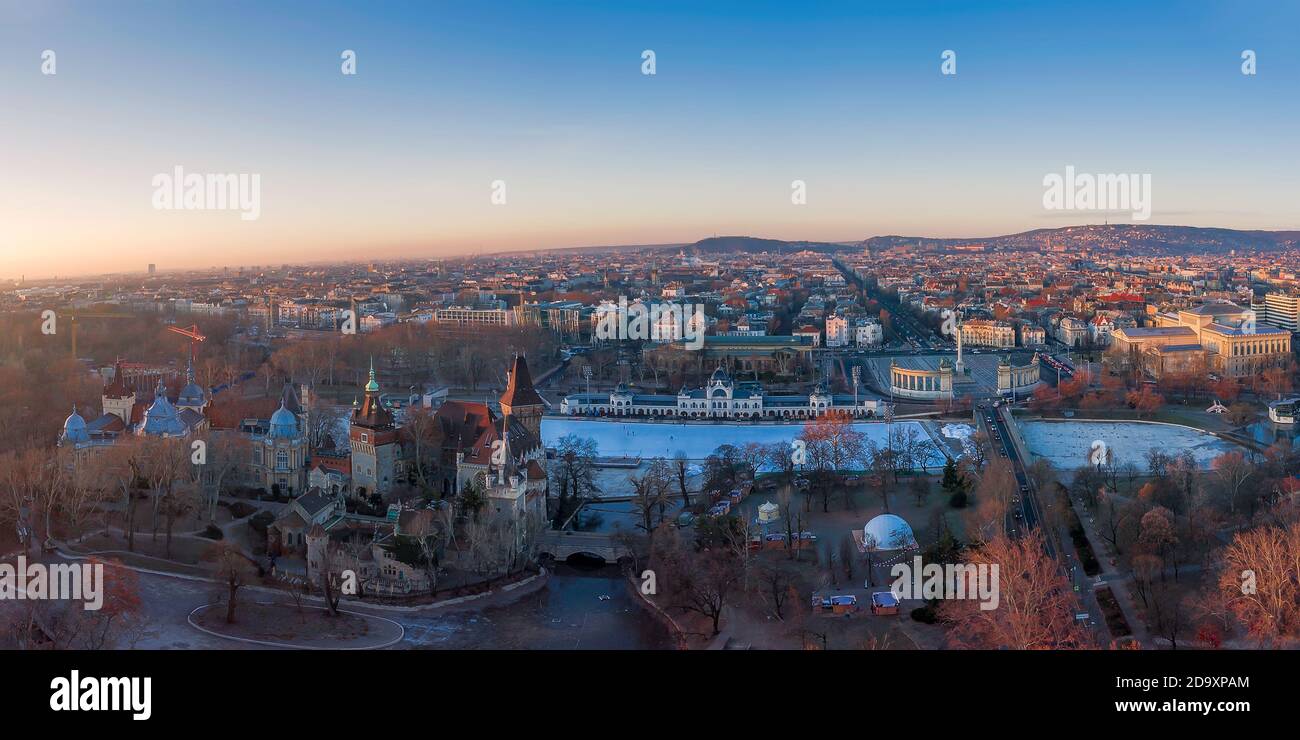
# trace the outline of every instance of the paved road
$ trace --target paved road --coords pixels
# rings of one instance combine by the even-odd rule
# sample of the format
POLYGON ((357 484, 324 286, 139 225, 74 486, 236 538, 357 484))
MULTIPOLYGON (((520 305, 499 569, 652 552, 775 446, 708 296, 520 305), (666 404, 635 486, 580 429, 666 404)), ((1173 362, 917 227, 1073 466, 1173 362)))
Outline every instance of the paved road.
MULTIPOLYGON (((666 631, 633 599, 620 576, 613 568, 586 573, 561 564, 541 588, 514 598, 502 593, 477 603, 419 611, 385 609, 349 602, 344 605, 350 610, 394 620, 403 626, 406 635, 393 649, 431 648, 488 649, 664 649, 672 647, 666 631)), ((143 609, 149 620, 143 637, 132 646, 138 649, 279 649, 271 647, 232 641, 200 632, 187 623, 191 611, 224 597, 225 587, 212 582, 139 572, 139 588, 143 609)), ((288 597, 270 589, 247 589, 240 592, 241 603, 264 602, 292 603, 288 597)), ((55 555, 51 560, 74 562, 55 555)))
POLYGON ((1051 523, 1043 520, 1040 494, 1026 475, 1022 455, 1012 440, 1010 428, 1014 423, 1009 406, 1001 403, 997 409, 987 408, 976 411, 984 416, 984 422, 992 424, 997 434, 991 439, 996 454, 1005 455, 1012 463, 1020 493, 1018 507, 1013 507, 1010 521, 1023 521, 1023 525, 1009 529, 1015 537, 1041 525, 1048 555, 1057 559, 1079 597, 1083 609, 1088 612, 1090 625, 1100 645, 1110 642, 1110 634, 1102 616, 1102 611, 1072 543, 1059 532, 1050 532, 1051 523))

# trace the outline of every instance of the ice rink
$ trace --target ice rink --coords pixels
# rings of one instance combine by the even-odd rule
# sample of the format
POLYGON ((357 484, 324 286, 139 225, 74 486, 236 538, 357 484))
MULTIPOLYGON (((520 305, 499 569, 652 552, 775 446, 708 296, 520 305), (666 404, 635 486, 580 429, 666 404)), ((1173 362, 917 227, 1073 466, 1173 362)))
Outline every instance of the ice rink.
MULTIPOLYGON (((730 444, 738 447, 750 442, 768 444, 781 442, 788 444, 800 434, 803 424, 722 424, 643 422, 622 422, 588 419, 567 419, 544 417, 542 424, 543 443, 552 448, 562 436, 571 434, 592 439, 597 443, 597 455, 601 457, 626 456, 647 459, 660 456, 670 459, 683 450, 689 459, 702 460, 720 445, 730 444)), ((866 437, 883 446, 886 441, 886 424, 882 422, 863 422, 852 425, 866 437)), ((925 440, 932 439, 919 421, 896 421, 893 426, 901 428, 915 427, 925 440)), ((932 465, 942 465, 942 454, 934 451, 932 465)))
POLYGON ((1031 454, 1046 458, 1057 469, 1074 469, 1086 463, 1093 440, 1101 440, 1112 452, 1115 464, 1132 463, 1145 470, 1145 457, 1149 449, 1157 448, 1172 456, 1190 450, 1200 466, 1208 467, 1212 458, 1229 451, 1241 451, 1240 447, 1204 432, 1189 428, 1167 424, 1115 421, 1019 421, 1018 426, 1031 454))

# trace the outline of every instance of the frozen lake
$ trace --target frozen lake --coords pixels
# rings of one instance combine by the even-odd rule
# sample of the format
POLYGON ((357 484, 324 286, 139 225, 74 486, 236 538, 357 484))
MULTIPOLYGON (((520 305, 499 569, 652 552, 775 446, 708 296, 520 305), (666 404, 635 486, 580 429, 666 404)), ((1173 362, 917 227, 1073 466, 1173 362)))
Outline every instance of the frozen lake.
MULTIPOLYGON (((542 424, 542 435, 545 446, 554 446, 560 438, 569 434, 592 439, 597 443, 597 455, 602 457, 621 456, 651 458, 659 456, 672 459, 678 451, 684 451, 689 459, 702 460, 721 444, 729 444, 739 447, 751 442, 764 444, 779 443, 788 444, 802 433, 803 424, 715 424, 648 422, 618 422, 588 419, 568 419, 544 417, 542 424)), ((882 422, 860 422, 852 425, 855 429, 882 447, 886 441, 886 424, 882 422)), ((895 421, 894 426, 904 430, 914 426, 925 440, 933 442, 923 425, 916 421, 895 421)), ((936 450, 932 455, 931 465, 943 465, 943 455, 936 450)))
POLYGON ((1057 469, 1076 469, 1085 463, 1094 440, 1102 440, 1111 451, 1117 464, 1130 462, 1145 470, 1145 457, 1149 449, 1157 448, 1172 456, 1189 450, 1201 466, 1208 467, 1212 458, 1229 451, 1241 451, 1240 447, 1208 433, 1185 427, 1164 424, 1116 421, 1019 421, 1018 425, 1025 443, 1033 455, 1045 458, 1057 469))

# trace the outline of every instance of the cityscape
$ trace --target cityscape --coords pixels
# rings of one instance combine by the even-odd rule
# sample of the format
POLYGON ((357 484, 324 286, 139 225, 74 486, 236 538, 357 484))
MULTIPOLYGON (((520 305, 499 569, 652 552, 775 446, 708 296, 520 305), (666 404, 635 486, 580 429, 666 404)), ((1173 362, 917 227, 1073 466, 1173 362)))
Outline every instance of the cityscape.
MULTIPOLYGON (((1279 47, 1294 13, 1189 4, 1189 20, 1161 30, 1162 7, 1135 10, 1134 28, 1089 38, 1098 21, 1066 8, 889 9, 841 5, 631 9, 516 3, 499 20, 488 9, 283 3, 315 26, 293 35, 264 9, 132 3, 14 8, 0 78, 24 102, 0 130, 12 135, 0 208, 0 643, 10 656, 241 652, 268 671, 312 671, 300 655, 562 651, 568 655, 765 651, 807 675, 833 675, 811 652, 873 651, 872 661, 944 654, 942 670, 975 674, 1010 652, 1109 654, 1096 676, 1062 675, 1102 693, 1098 712, 1251 713, 1253 660, 1300 645, 1300 211, 1295 207, 1294 93, 1300 57, 1279 47), (1151 103, 1154 128, 1210 101, 1216 109, 1164 138, 1063 121, 1055 139, 988 78, 1018 69, 1000 34, 1068 26, 1079 45, 1058 52, 1088 70, 1013 82, 1058 114, 1069 95, 1092 111, 1151 103), (854 43, 837 26, 871 25, 890 39, 857 61, 859 79, 842 70, 854 43), (1154 83, 1120 78, 1116 55, 1140 37, 1154 83), (240 22, 261 59, 208 66, 240 22), (703 42, 733 18, 750 18, 751 37, 703 42), (1251 109, 1252 140, 1217 107, 1251 109), (155 105, 177 94, 167 126, 144 123, 155 105), (860 82, 874 107, 833 100, 860 82), (143 62, 174 64, 185 93, 143 62), (797 60, 728 57, 809 49, 797 60), (957 133, 941 134, 930 116, 942 110, 957 133), (1162 662, 1190 652, 1210 668, 1162 662)), ((149 678, 120 695, 64 665, 40 675, 51 711, 113 708, 149 720, 149 678)), ((124 662, 123 674, 151 677, 160 713, 174 665, 124 662)))

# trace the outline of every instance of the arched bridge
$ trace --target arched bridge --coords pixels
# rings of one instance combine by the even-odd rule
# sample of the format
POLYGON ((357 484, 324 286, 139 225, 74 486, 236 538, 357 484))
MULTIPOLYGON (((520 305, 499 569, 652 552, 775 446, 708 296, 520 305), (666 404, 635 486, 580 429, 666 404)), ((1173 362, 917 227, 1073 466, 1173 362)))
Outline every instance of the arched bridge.
POLYGON ((633 555, 627 546, 608 533, 549 530, 540 536, 538 553, 548 554, 557 560, 564 560, 575 554, 585 554, 601 558, 610 563, 618 562, 619 558, 633 555))

